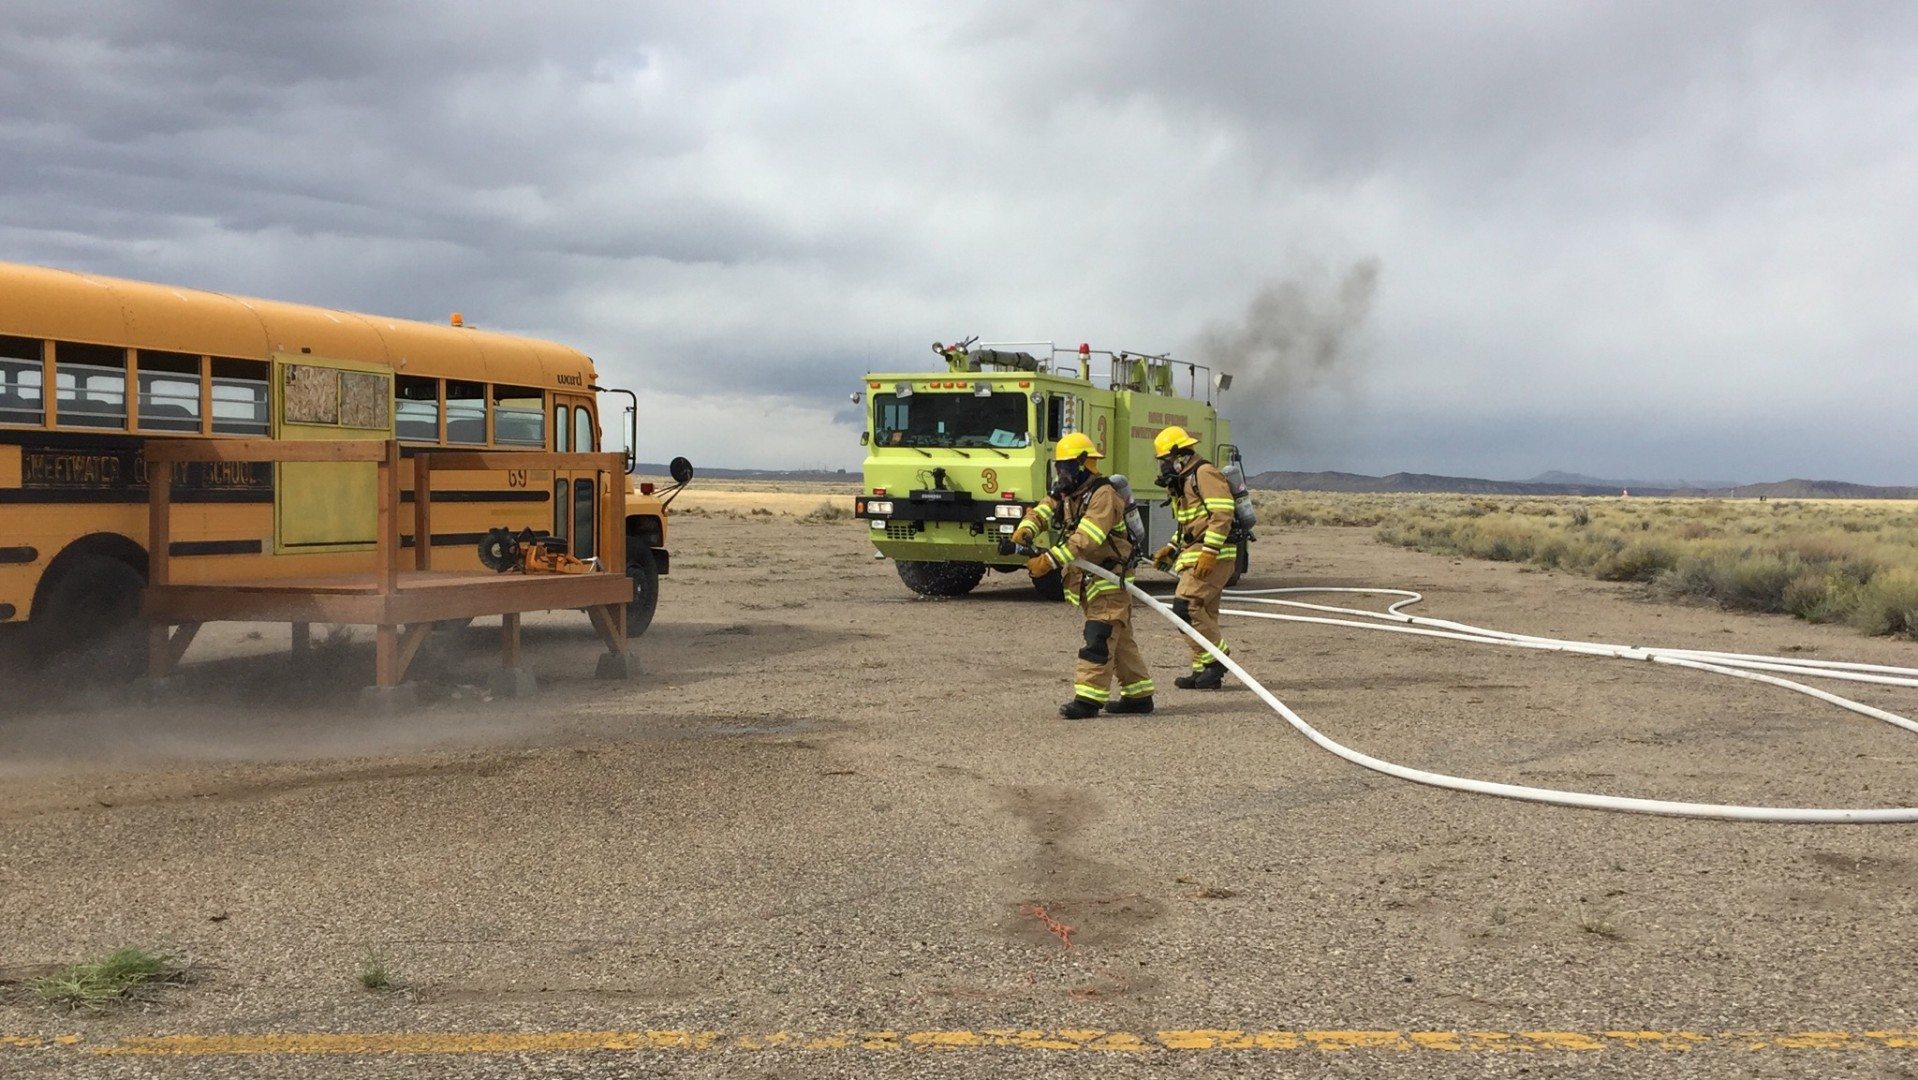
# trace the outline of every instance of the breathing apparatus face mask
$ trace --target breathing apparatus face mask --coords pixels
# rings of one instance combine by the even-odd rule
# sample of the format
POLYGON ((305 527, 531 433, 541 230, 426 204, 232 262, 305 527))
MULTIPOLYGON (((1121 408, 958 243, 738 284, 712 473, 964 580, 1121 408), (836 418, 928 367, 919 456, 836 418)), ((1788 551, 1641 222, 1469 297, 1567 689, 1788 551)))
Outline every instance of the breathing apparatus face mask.
POLYGON ((1181 451, 1175 451, 1159 460, 1159 472, 1155 482, 1162 488, 1170 489, 1176 484, 1179 476, 1185 452, 1181 451))
POLYGON ((1086 480, 1087 470, 1081 459, 1055 461, 1053 465, 1053 479, 1052 494, 1060 496, 1067 495, 1078 488, 1086 480))

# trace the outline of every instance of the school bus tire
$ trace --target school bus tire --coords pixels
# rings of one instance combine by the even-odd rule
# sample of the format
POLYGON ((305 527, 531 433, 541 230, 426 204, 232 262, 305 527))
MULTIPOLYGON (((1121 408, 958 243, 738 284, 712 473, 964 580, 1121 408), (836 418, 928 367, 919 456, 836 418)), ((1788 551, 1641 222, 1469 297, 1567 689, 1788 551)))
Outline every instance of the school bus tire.
POLYGON ((96 551, 64 554, 38 598, 30 625, 33 651, 39 658, 84 661, 88 671, 116 680, 133 678, 140 673, 144 644, 144 625, 140 616, 146 576, 124 559, 96 551))
POLYGON ((627 606, 626 631, 628 638, 641 636, 651 624, 655 614, 659 596, 659 576, 656 560, 651 549, 645 546, 629 547, 627 572, 633 583, 634 598, 627 606))

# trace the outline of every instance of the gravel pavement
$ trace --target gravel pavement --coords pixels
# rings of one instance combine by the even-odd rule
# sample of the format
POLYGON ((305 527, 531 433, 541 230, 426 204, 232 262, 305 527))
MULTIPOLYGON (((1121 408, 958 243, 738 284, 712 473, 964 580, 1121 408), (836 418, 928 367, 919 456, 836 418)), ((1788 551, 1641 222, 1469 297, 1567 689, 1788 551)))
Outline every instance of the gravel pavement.
MULTIPOLYGON (((432 701, 396 716, 360 712, 349 691, 371 666, 368 634, 323 648, 312 670, 288 671, 281 627, 209 627, 188 657, 184 687, 161 707, 138 707, 74 682, 9 694, 0 723, 0 1037, 80 1042, 0 1048, 0 1076, 972 1076, 1240 1074, 1262 1076, 1918 1076, 1918 1052, 1885 1035, 1841 1050, 1724 1039, 1723 1032, 1899 1032, 1918 1026, 1913 984, 1918 832, 1903 826, 1786 826, 1691 822, 1559 809, 1422 788, 1362 771, 1311 747, 1237 685, 1213 695, 1172 690, 1185 650, 1155 615, 1136 616, 1161 692, 1152 717, 1059 721, 1080 634, 1071 608, 1036 601, 1022 574, 992 575, 970 598, 916 599, 852 524, 690 515, 676 521, 674 568, 632 684, 594 681, 595 638, 577 614, 530 617, 525 641, 543 692, 521 702, 482 694, 497 623, 436 637, 422 662, 432 701), (121 1056, 93 1053, 150 1035, 711 1032, 712 1044, 482 1053, 121 1056), (195 981, 153 1005, 92 1017, 50 1013, 20 985, 38 971, 134 943, 191 959, 195 981), (1238 1049, 1166 1049, 1160 1031, 1401 1032, 1398 1043, 1345 1050, 1325 1035, 1238 1049), (1448 1049, 1408 1033, 1592 1032, 1600 1048, 1448 1049), (1138 1033, 1147 1048, 1047 1049, 1026 1032, 1138 1033), (397 989, 363 991, 354 972, 369 952, 385 959, 397 989), (905 1038, 918 1032, 974 1032, 977 1042, 939 1051, 905 1038), (1634 1046, 1614 1031, 1701 1034, 1634 1046)), ((1918 804, 1918 743, 1908 734, 1782 691, 1700 672, 1243 619, 1229 628, 1236 656, 1331 737, 1394 761, 1489 779, 1658 797, 1800 805, 1918 804)), ((1386 548, 1360 529, 1281 530, 1256 544, 1250 585, 1385 585, 1424 591, 1423 613, 1503 629, 1606 640, 1918 665, 1918 646, 1798 622, 1646 601, 1635 587, 1386 548)), ((1858 698, 1909 714, 1912 693, 1868 688, 1858 698)))

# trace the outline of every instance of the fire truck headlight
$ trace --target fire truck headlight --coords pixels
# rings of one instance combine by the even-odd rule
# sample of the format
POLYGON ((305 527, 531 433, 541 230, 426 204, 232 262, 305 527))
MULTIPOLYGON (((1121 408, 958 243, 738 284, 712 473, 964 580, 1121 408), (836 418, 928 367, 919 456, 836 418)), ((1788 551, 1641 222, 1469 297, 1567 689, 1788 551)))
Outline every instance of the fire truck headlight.
POLYGON ((875 516, 890 516, 893 512, 893 503, 889 500, 868 500, 865 505, 867 514, 875 516))
POLYGON ((1001 504, 994 507, 994 515, 998 518, 1019 519, 1024 516, 1024 508, 1015 504, 1001 504))

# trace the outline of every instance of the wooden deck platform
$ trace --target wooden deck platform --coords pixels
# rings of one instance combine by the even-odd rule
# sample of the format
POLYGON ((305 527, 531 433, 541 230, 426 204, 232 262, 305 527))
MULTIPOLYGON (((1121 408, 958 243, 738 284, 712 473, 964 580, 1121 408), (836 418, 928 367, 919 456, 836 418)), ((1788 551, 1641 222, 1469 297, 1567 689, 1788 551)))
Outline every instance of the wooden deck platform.
MULTIPOLYGON (((150 440, 149 548, 150 561, 144 613, 149 623, 149 679, 162 680, 174 672, 201 625, 218 621, 291 623, 296 655, 307 647, 313 622, 376 626, 375 687, 396 688, 436 622, 497 615, 502 617, 502 667, 509 674, 520 674, 519 616, 532 611, 579 609, 585 611, 608 648, 599 672, 624 677, 632 673, 625 628, 626 606, 633 597, 631 580, 626 574, 624 457, 618 454, 478 451, 415 455, 414 515, 416 536, 432 536, 432 477, 436 471, 595 469, 600 511, 598 545, 603 568, 586 574, 433 571, 431 545, 414 545, 411 567, 402 567, 397 441, 294 442, 266 440, 150 440), (376 545, 363 572, 314 576, 296 574, 214 583, 174 583, 170 573, 171 463, 184 461, 375 462, 379 467, 376 545)), ((289 567, 297 567, 298 555, 285 555, 289 567)))

